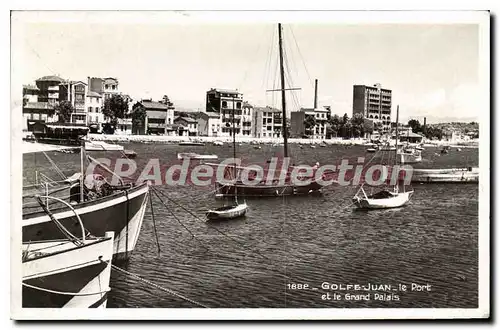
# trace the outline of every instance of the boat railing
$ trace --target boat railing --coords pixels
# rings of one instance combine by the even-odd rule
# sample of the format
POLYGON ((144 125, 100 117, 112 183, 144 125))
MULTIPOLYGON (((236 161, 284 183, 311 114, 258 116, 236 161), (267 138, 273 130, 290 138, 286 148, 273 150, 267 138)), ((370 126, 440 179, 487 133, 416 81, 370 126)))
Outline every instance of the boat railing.
POLYGON ((37 195, 36 198, 40 205, 49 216, 50 218, 62 232, 72 240, 75 245, 84 245, 86 242, 85 238, 86 234, 85 233, 85 229, 82 221, 79 215, 76 211, 71 204, 59 198, 52 196, 47 196, 37 195), (73 212, 79 223, 82 234, 82 238, 80 239, 75 236, 62 225, 53 215, 48 208, 45 207, 46 204, 43 201, 44 198, 48 200, 49 198, 65 205, 73 212))

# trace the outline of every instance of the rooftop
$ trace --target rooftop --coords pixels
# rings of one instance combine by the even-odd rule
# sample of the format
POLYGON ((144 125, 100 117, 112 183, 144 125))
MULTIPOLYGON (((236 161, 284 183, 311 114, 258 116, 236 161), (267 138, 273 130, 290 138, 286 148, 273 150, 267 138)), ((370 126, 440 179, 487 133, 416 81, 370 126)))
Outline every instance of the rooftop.
POLYGON ((201 112, 202 117, 203 116, 207 116, 209 118, 220 118, 220 114, 219 113, 209 112, 201 112))
POLYGON ((147 110, 166 111, 170 109, 168 106, 162 103, 154 101, 148 100, 143 100, 140 102, 146 109, 147 110))
POLYGON ((52 75, 53 76, 44 76, 40 78, 39 78, 35 81, 53 81, 62 82, 66 81, 62 78, 61 77, 52 75))
POLYGON ((87 94, 87 96, 92 97, 102 97, 101 94, 98 93, 93 91, 89 91, 87 94))
POLYGON ((196 123, 198 122, 194 119, 190 117, 178 117, 173 121, 183 120, 189 123, 196 123))
POLYGON ((254 107, 255 112, 256 111, 269 112, 279 112, 281 113, 282 111, 276 108, 273 108, 269 106, 265 106, 267 107, 254 107))

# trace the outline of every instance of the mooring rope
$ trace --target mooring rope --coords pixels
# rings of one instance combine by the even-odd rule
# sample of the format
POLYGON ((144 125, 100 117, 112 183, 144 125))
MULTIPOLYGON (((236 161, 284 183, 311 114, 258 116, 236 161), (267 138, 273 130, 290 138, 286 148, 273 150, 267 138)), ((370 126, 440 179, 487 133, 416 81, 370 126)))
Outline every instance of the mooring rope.
POLYGON ((159 255, 161 252, 161 250, 158 235, 156 227, 156 221, 155 221, 153 205, 152 200, 152 194, 150 193, 148 194, 150 205, 151 213, 153 224, 153 228, 156 240, 158 251, 159 255))
POLYGON ((111 291, 110 289, 98 292, 89 293, 69 292, 65 292, 47 289, 25 283, 23 281, 22 285, 30 288, 50 293, 62 295, 79 296, 86 296, 99 295, 104 294, 111 291))
POLYGON ((198 306, 205 308, 209 308, 208 306, 201 303, 193 300, 182 295, 170 289, 165 288, 139 276, 133 273, 123 269, 115 265, 111 264, 112 269, 121 272, 147 284, 155 288, 163 291, 166 292, 171 295, 198 306))

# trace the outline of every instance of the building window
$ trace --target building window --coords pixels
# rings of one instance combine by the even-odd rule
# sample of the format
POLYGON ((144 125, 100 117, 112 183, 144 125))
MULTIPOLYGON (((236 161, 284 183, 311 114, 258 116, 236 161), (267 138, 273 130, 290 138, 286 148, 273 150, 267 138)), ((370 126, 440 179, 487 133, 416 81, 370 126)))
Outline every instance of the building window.
POLYGON ((223 108, 227 108, 227 101, 222 101, 222 106, 223 108))
POLYGON ((112 85, 112 90, 115 90, 116 88, 116 86, 114 85, 112 85))
POLYGON ((98 107, 96 107, 96 112, 99 113, 100 108, 98 107))
POLYGON ((236 104, 236 108, 239 109, 241 109, 241 102, 237 102, 236 104))
POLYGON ((93 112, 93 108, 91 107, 89 107, 89 112, 93 112))
POLYGON ((108 89, 109 87, 109 85, 107 84, 105 84, 105 89, 108 89))

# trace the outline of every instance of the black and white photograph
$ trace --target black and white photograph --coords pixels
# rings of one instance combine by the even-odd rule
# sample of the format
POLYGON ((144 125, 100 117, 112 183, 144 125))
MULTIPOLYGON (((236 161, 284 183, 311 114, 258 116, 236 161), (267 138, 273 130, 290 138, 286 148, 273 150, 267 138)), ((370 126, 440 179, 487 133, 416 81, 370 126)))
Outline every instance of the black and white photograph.
POLYGON ((10 317, 15 320, 70 319, 149 320, 292 320, 489 318, 490 308, 490 12, 484 11, 103 11, 11 11, 11 110, 10 317))

